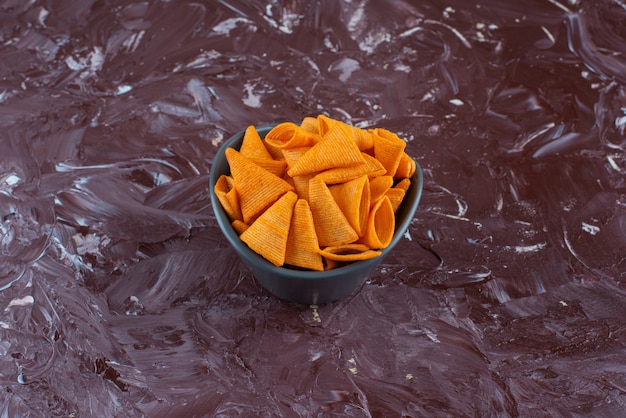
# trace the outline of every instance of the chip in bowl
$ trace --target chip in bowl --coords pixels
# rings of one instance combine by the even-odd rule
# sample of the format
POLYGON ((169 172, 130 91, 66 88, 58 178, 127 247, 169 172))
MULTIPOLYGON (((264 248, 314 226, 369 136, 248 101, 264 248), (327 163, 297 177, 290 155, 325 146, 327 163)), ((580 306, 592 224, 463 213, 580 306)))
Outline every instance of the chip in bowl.
POLYGON ((213 190, 239 237, 251 249, 276 266, 319 271, 335 268, 352 262, 376 257, 390 244, 395 232, 395 213, 401 205, 416 168, 416 162, 405 152, 406 142, 394 133, 384 129, 362 129, 320 114, 317 118, 305 117, 299 125, 293 122, 280 123, 268 131, 263 139, 252 125, 247 128, 239 150, 229 148, 225 152, 231 174, 221 174, 213 190))

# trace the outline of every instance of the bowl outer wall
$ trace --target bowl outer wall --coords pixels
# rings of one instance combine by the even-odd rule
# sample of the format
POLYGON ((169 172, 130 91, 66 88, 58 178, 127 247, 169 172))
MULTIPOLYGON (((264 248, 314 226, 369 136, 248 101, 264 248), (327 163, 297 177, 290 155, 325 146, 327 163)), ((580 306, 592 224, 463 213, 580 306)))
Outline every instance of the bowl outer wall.
MULTIPOLYGON (((305 304, 321 304, 338 300, 352 293, 364 282, 383 259, 403 237, 411 222, 420 200, 423 186, 423 173, 420 165, 416 162, 416 170, 404 200, 396 215, 396 230, 389 246, 382 250, 382 254, 375 258, 358 262, 323 272, 298 270, 275 266, 247 247, 234 230, 214 191, 214 186, 221 175, 231 173, 224 151, 228 148, 240 149, 245 131, 241 131, 230 138, 218 149, 210 170, 209 188, 212 207, 221 230, 229 242, 235 249, 242 261, 255 277, 269 292, 282 299, 293 302, 305 304)), ((256 128, 262 139, 275 125, 265 125, 256 128)))

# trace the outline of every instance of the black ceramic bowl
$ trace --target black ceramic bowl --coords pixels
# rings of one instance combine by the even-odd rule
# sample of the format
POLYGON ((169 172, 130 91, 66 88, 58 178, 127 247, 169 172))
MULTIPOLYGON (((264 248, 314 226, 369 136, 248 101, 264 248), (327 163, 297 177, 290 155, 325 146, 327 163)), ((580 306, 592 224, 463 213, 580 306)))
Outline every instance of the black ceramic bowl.
MULTIPOLYGON (((249 269, 257 280, 272 294, 287 301, 305 304, 323 304, 341 299, 355 292, 365 281, 387 254, 389 254, 402 238, 409 226, 416 210, 421 196, 423 184, 423 173, 419 164, 403 201, 396 214, 396 230, 389 246, 383 250, 381 255, 372 259, 356 262, 324 272, 299 270, 275 266, 253 251, 238 237, 214 192, 214 186, 221 175, 231 173, 224 152, 228 148, 240 149, 245 131, 241 131, 225 142, 217 152, 210 171, 209 188, 212 206, 218 223, 223 233, 239 255, 242 261, 249 269)), ((273 126, 256 127, 262 139, 273 126)))

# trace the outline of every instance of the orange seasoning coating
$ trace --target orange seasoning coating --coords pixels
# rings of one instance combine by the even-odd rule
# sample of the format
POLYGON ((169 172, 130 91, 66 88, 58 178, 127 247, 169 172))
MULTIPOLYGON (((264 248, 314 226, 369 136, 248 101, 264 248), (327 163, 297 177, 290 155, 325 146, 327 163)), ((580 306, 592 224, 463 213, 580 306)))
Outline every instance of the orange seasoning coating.
POLYGON ((293 187, 279 177, 264 169, 232 148, 228 148, 225 154, 230 166, 235 189, 237 190, 244 222, 248 223, 257 215, 286 192, 294 189, 293 187))
POLYGON ((365 130, 322 115, 317 117, 305 116, 300 124, 285 122, 274 127, 262 140, 253 126, 247 127, 240 150, 226 149, 226 156, 231 172, 219 179, 214 191, 240 237, 249 247, 274 265, 320 271, 379 256, 382 250, 389 245, 395 231, 395 214, 402 202, 416 168, 416 163, 405 151, 406 142, 394 133, 380 128, 365 130))

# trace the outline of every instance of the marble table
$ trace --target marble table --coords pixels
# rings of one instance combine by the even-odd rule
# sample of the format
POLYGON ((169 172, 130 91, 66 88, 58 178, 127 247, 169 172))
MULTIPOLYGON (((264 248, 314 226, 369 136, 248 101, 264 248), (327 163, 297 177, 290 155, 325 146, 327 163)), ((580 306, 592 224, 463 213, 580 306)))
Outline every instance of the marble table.
POLYGON ((393 1, 389 0, 241 1, 3 0, 0 11, 0 417, 503 417, 620 416, 626 408, 626 5, 622 0, 393 1), (425 173, 423 198, 406 237, 356 293, 336 303, 309 307, 282 301, 267 293, 243 266, 218 229, 209 200, 208 173, 218 145, 246 126, 292 121, 323 114, 363 127, 381 127, 400 134, 425 173))

